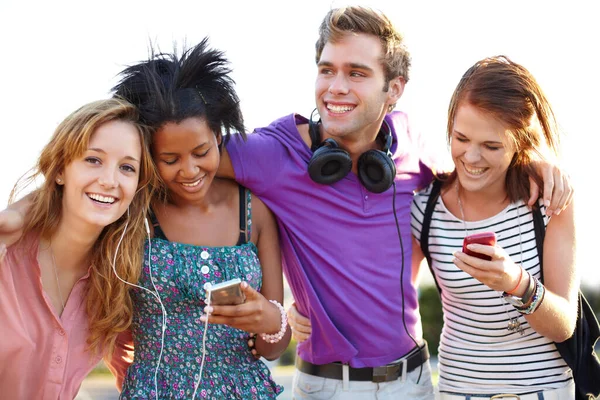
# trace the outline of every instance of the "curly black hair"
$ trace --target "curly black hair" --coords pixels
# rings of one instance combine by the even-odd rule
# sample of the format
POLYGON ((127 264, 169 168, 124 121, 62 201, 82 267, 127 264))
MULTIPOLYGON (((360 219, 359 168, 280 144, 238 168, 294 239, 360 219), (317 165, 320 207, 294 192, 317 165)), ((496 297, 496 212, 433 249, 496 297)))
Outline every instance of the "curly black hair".
POLYGON ((222 135, 222 144, 226 144, 232 132, 238 132, 245 140, 245 129, 239 100, 234 87, 235 82, 230 76, 229 62, 222 51, 209 48, 208 38, 204 38, 199 44, 191 48, 183 50, 179 57, 176 50, 171 53, 156 52, 151 46, 149 59, 128 67, 119 74, 121 80, 112 90, 115 96, 126 100, 138 107, 141 122, 156 130, 168 122, 178 123, 188 118, 195 117, 202 118, 217 136, 222 135))

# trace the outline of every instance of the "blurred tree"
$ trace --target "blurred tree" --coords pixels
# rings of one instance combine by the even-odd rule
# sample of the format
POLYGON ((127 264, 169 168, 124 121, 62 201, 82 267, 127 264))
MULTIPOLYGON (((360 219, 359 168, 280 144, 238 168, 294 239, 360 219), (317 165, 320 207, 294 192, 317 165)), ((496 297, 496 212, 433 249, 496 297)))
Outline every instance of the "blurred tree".
POLYGON ((422 284, 419 291, 419 302, 421 318, 422 318, 423 332, 424 339, 427 341, 430 353, 437 356, 440 336, 443 324, 443 315, 442 308, 438 292, 436 286, 432 285, 423 286, 422 284))

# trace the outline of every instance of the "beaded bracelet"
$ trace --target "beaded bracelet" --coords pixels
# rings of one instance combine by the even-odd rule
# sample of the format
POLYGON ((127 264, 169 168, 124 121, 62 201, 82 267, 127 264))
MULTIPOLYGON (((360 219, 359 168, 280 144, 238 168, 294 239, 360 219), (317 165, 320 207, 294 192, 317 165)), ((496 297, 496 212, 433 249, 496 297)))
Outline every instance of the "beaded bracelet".
POLYGON ((287 330, 287 316, 285 310, 281 304, 275 300, 268 300, 272 303, 278 308, 281 316, 281 327, 279 331, 275 334, 271 334, 261 333, 260 336, 266 342, 271 344, 279 342, 284 336, 287 330))
POLYGON ((545 288, 543 284, 539 282, 537 278, 533 277, 535 281, 535 292, 531 301, 526 308, 517 309, 518 312, 524 315, 529 315, 536 311, 539 307, 544 299, 545 293, 545 288))

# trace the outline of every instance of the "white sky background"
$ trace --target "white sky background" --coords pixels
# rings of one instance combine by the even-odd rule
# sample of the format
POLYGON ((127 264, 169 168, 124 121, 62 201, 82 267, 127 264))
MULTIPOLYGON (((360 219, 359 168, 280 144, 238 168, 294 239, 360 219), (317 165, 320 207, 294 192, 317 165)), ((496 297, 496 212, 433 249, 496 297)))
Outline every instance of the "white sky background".
MULTIPOLYGON (((248 129, 266 125, 276 118, 294 112, 309 115, 314 106, 314 46, 320 21, 330 8, 347 4, 341 1, 314 0, 280 1, 175 0, 167 1, 46 1, 0 0, 0 89, 0 114, 2 131, 0 135, 0 207, 5 205, 12 185, 35 161, 41 149, 61 120, 84 103, 109 96, 108 90, 116 83, 115 76, 124 66, 147 58, 149 40, 156 41, 165 52, 171 50, 173 42, 195 44, 208 34, 212 46, 224 50, 231 61, 248 129)), ((404 34, 413 58, 412 77, 397 108, 409 112, 439 150, 446 153, 445 136, 446 110, 452 91, 465 70, 484 56, 505 54, 527 67, 536 77, 548 95, 564 131, 562 163, 571 173, 577 192, 578 263, 584 283, 600 286, 600 264, 594 248, 597 244, 598 204, 594 196, 598 190, 597 160, 600 156, 600 128, 596 117, 600 112, 600 43, 600 26, 592 1, 555 2, 538 0, 470 1, 363 1, 358 3, 383 10, 404 34)))

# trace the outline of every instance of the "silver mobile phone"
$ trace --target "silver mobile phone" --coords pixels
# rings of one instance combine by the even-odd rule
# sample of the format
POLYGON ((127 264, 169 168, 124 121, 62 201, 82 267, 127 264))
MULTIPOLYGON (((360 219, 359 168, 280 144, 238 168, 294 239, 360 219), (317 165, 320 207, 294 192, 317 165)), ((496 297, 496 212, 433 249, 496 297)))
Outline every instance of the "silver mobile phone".
POLYGON ((213 285, 210 290, 211 304, 218 305, 237 305, 245 302, 245 296, 241 289, 240 285, 242 281, 238 277, 230 280, 213 285))

